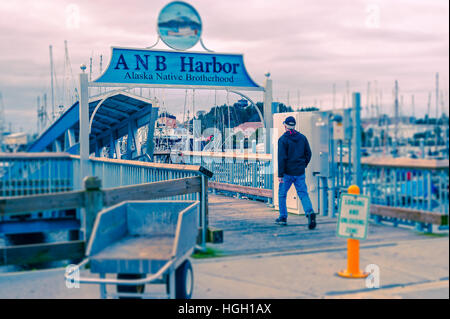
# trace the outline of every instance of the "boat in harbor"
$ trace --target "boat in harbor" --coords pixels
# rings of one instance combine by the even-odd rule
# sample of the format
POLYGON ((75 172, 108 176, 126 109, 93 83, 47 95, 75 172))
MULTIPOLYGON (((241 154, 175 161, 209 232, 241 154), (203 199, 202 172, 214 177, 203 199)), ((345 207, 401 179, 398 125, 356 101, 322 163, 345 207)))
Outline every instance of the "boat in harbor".
POLYGON ((186 36, 197 36, 198 32, 198 30, 196 29, 191 29, 190 27, 186 27, 184 28, 178 28, 178 30, 177 31, 169 30, 167 31, 167 35, 172 36, 177 36, 181 37, 186 36))

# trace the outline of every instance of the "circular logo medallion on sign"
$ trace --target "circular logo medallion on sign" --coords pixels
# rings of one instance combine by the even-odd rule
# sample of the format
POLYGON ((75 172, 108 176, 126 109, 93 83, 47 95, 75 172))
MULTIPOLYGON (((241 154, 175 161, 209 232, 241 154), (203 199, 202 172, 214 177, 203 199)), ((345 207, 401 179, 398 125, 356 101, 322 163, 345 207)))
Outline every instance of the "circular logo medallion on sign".
POLYGON ((202 28, 201 18, 197 11, 190 4, 180 1, 175 1, 166 5, 161 11, 158 18, 158 24, 157 26, 158 32, 163 42, 170 47, 176 50, 186 50, 194 46, 200 39, 202 28))

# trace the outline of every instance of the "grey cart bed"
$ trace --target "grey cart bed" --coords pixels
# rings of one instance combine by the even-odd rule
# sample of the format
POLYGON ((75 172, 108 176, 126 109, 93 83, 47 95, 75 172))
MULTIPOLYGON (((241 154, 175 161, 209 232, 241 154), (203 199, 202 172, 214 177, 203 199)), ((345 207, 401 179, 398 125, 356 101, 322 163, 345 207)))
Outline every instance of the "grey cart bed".
POLYGON ((92 234, 87 247, 86 253, 87 259, 72 269, 76 271, 90 262, 90 272, 98 274, 100 278, 89 277, 77 278, 73 272, 66 272, 66 280, 81 283, 100 284, 100 298, 116 297, 125 298, 159 298, 164 297, 182 299, 190 299, 193 289, 193 272, 191 264, 188 258, 192 253, 195 246, 198 232, 198 219, 199 201, 128 201, 101 211, 97 216, 92 234), (166 284, 166 293, 157 295, 145 292, 146 284, 166 284), (118 290, 114 293, 107 292, 107 285, 115 285, 118 290), (112 273, 117 278, 108 278, 112 273))

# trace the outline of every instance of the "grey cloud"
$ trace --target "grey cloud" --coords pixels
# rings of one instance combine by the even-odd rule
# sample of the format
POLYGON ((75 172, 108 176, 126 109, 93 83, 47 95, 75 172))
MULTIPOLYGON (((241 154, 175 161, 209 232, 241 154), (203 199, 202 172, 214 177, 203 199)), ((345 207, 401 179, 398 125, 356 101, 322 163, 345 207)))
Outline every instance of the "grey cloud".
MULTIPOLYGON (((395 78, 400 81, 402 94, 417 92, 417 105, 425 105, 428 91, 433 89, 434 72, 441 72, 441 88, 448 89, 448 2, 420 0, 412 2, 407 0, 341 1, 277 1, 273 0, 223 1, 195 0, 189 1, 199 12, 204 23, 203 38, 207 46, 215 51, 243 53, 248 70, 256 83, 263 84, 265 72, 271 71, 274 82, 274 96, 286 101, 287 92, 291 91, 291 102, 296 100, 296 90, 301 90, 301 99, 306 103, 322 100, 324 104, 331 105, 331 84, 337 83, 339 105, 346 81, 350 81, 352 90, 359 90, 365 95, 367 81, 377 80, 379 88, 383 90, 386 106, 391 98, 391 91, 395 78), (380 7, 380 28, 369 28, 365 25, 367 17, 366 8, 371 3, 380 7)), ((16 110, 7 112, 7 120, 31 128, 35 121, 30 114, 35 114, 36 95, 42 95, 49 85, 48 45, 53 44, 58 75, 62 77, 63 53, 63 40, 68 39, 73 72, 78 75, 80 63, 88 63, 92 54, 94 59, 94 73, 98 72, 99 55, 103 54, 105 67, 108 62, 111 45, 142 47, 151 45, 156 39, 156 21, 159 11, 169 0, 140 0, 134 1, 104 0, 92 1, 49 0, 45 1, 18 1, 11 4, 0 3, 0 40, 2 52, 0 56, 0 87, 7 107, 16 110), (67 30, 65 10, 69 3, 75 3, 80 10, 80 29, 67 30), (28 115, 21 116, 18 110, 28 115)), ((167 90, 164 95, 169 111, 181 112, 184 101, 184 92, 167 90)), ((196 91, 198 109, 206 109, 212 102, 211 93, 196 91)), ((251 97, 261 101, 263 96, 251 93, 251 97)), ((222 105, 226 98, 221 94, 222 105)))

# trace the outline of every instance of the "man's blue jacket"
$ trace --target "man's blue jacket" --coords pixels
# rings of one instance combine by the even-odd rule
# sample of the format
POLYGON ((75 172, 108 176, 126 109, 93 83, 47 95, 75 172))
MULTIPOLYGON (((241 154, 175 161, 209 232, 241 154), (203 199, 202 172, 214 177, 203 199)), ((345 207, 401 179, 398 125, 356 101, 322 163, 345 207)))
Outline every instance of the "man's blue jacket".
POLYGON ((307 137, 295 130, 288 130, 278 139, 278 177, 283 177, 285 174, 295 176, 300 176, 305 174, 305 169, 309 164, 312 155, 309 143, 307 137))

